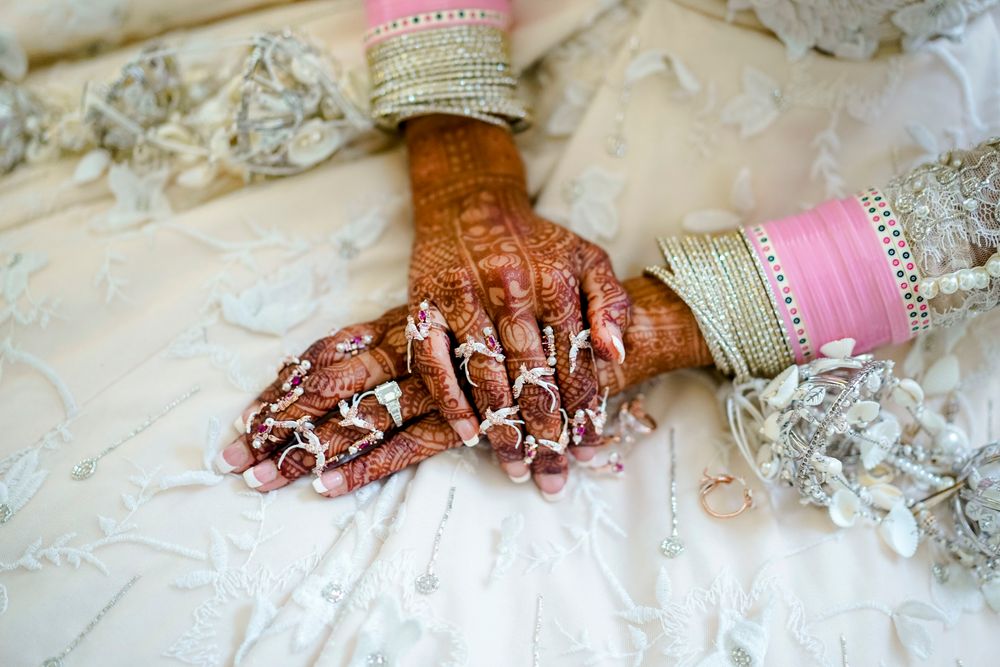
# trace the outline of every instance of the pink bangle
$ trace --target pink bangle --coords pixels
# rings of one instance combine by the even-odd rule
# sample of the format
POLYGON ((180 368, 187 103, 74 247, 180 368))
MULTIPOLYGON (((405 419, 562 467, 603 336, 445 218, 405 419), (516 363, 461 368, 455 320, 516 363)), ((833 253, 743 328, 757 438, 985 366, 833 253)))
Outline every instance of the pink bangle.
POLYGON ((930 325, 928 306, 923 297, 917 294, 917 285, 921 278, 900 225, 883 196, 876 190, 870 190, 855 197, 830 201, 802 214, 748 228, 745 232, 763 267, 798 363, 813 358, 821 345, 845 337, 855 338, 857 352, 867 351, 888 343, 903 342, 930 325))
POLYGON ((505 31, 510 26, 510 0, 365 0, 369 28, 364 37, 364 45, 370 46, 382 40, 399 35, 427 29, 443 28, 458 25, 489 25, 505 31))

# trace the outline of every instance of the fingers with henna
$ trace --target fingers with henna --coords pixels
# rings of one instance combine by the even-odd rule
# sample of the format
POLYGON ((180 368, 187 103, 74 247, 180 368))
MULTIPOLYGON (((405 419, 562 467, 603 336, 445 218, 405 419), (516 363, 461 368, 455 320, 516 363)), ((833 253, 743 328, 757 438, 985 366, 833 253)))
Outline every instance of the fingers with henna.
POLYGON ((428 319, 432 325, 424 339, 413 343, 413 370, 422 377, 424 385, 435 400, 439 412, 444 417, 467 446, 475 446, 479 441, 479 421, 459 383, 456 376, 451 343, 443 316, 433 306, 426 311, 428 319))
POLYGON ((365 455, 355 459, 342 466, 328 470, 313 482, 314 490, 330 498, 345 494, 367 484, 381 479, 451 448, 462 446, 462 442, 452 428, 440 415, 432 414, 420 419, 402 431, 395 433, 387 442, 365 455))
MULTIPOLYGON (((325 455, 328 468, 339 465, 338 459, 346 461, 356 456, 362 456, 381 445, 380 440, 367 439, 373 429, 382 433, 384 438, 391 437, 390 433, 395 427, 387 408, 378 403, 374 394, 361 399, 347 417, 339 413, 315 427, 314 433, 325 446, 325 455), (360 428, 358 424, 369 424, 370 428, 360 428)), ((283 451, 272 451, 269 457, 242 473, 247 485, 262 492, 281 488, 299 477, 313 473, 317 458, 305 449, 289 447, 283 451)), ((399 381, 401 393, 400 404, 402 420, 407 423, 431 413, 435 408, 435 404, 419 378, 413 377, 399 381)))
POLYGON ((582 251, 582 287, 587 299, 588 310, 587 314, 591 329, 591 339, 594 351, 602 360, 624 363, 626 356, 626 348, 624 342, 624 333, 628 327, 630 312, 629 296, 616 277, 608 255, 605 251, 593 244, 586 244, 582 251))

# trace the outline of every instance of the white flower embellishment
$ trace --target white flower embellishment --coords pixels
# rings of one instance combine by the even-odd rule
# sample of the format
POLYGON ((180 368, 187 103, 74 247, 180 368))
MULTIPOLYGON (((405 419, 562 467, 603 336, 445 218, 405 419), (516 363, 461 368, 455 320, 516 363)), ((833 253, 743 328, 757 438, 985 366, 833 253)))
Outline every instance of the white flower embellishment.
POLYGON ((724 124, 739 126, 741 138, 746 139, 761 133, 775 121, 785 106, 783 94, 777 81, 758 69, 746 65, 743 70, 742 79, 743 92, 730 100, 722 110, 720 118, 724 124))
POLYGON ((906 49, 915 49, 920 47, 930 38, 936 36, 959 37, 968 19, 968 9, 963 2, 935 0, 924 0, 899 9, 894 13, 891 20, 904 34, 903 44, 906 49))
MULTIPOLYGON (((568 225, 571 230, 586 239, 594 241, 600 238, 611 239, 618 233, 619 223, 616 200, 626 185, 624 176, 597 166, 590 166, 568 184, 564 194, 570 208, 568 219, 568 225)), ((565 216, 557 213, 545 213, 552 219, 560 218, 565 220, 565 216)))
POLYGON ((315 288, 312 268, 304 263, 283 268, 276 276, 259 280, 257 283, 238 294, 223 294, 220 299, 221 312, 224 319, 228 322, 254 332, 280 336, 304 321, 314 313, 320 302, 314 296, 315 288))
POLYGON ((375 665, 402 665, 406 653, 420 638, 423 632, 423 627, 417 618, 412 617, 404 619, 397 602, 386 594, 382 594, 374 601, 372 610, 358 634, 354 652, 348 664, 349 667, 371 667, 375 665))
POLYGON ((94 224, 104 231, 116 231, 136 226, 145 222, 165 219, 173 213, 164 190, 169 174, 168 170, 162 169, 140 175, 124 164, 115 164, 110 167, 107 178, 109 187, 116 199, 112 209, 94 219, 94 224))

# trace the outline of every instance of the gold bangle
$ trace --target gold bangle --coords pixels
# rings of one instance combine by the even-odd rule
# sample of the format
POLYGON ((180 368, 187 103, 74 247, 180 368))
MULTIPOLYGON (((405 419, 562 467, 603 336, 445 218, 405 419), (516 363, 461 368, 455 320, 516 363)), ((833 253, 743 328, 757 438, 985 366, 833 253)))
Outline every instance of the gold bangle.
POLYGON ((668 285, 691 308, 718 369, 742 379, 752 376, 774 376, 795 361, 787 335, 777 313, 774 298, 742 230, 714 236, 691 236, 658 241, 668 267, 651 267, 646 271, 668 285))
POLYGON ((372 86, 371 109, 375 123, 385 129, 394 129, 408 118, 433 113, 459 115, 519 129, 527 125, 530 115, 516 95, 517 79, 512 75, 506 33, 490 25, 462 25, 410 33, 386 39, 370 48, 367 53, 372 86))

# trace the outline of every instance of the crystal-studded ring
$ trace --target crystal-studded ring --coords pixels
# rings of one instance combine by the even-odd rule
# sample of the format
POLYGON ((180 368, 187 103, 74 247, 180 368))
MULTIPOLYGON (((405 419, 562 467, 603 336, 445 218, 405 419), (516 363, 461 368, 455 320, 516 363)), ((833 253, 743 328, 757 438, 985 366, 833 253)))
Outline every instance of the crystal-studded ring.
POLYGON ((361 336, 355 335, 346 340, 340 341, 335 344, 335 350, 342 354, 346 354, 353 357, 368 349, 368 346, 372 343, 373 337, 369 334, 361 336))
POLYGON ((469 371, 469 363, 474 354, 482 354, 498 362, 502 363, 505 359, 500 343, 493 333, 492 328, 488 327, 483 329, 484 342, 480 342, 471 336, 467 336, 466 342, 457 346, 454 351, 455 357, 463 359, 459 366, 464 370, 468 382, 473 386, 478 386, 471 377, 469 371))
POLYGON ((579 352, 585 349, 589 350, 592 349, 590 341, 590 329, 584 329, 577 334, 569 334, 569 338, 570 346, 568 354, 569 362, 569 370, 570 374, 575 373, 579 352))
POLYGON ((403 423, 400 400, 402 396, 402 392, 398 384, 394 381, 389 381, 374 388, 373 392, 378 402, 387 409, 394 423, 397 428, 401 427, 403 423))
POLYGON ((555 411, 558 404, 558 396, 556 392, 558 388, 555 384, 544 379, 554 375, 554 369, 547 367, 537 367, 528 369, 524 363, 520 367, 518 375, 514 383, 512 392, 515 399, 519 398, 525 386, 529 384, 537 386, 548 393, 550 397, 550 411, 555 411))
POLYGON ((290 357, 285 358, 283 366, 293 365, 292 372, 282 385, 280 389, 286 393, 276 401, 270 404, 269 409, 270 413, 277 413, 286 409, 297 401, 304 392, 303 385, 308 376, 308 372, 311 368, 311 362, 307 360, 300 360, 296 357, 290 357))
POLYGON ((712 517, 723 519, 734 518, 753 508, 754 504, 752 491, 743 479, 726 474, 716 475, 710 475, 706 469, 703 474, 699 490, 700 503, 705 511, 712 517), (709 505, 707 498, 710 493, 720 486, 727 485, 737 481, 743 488, 743 504, 736 510, 729 512, 718 512, 709 505))
POLYGON ((408 316, 404 334, 407 341, 407 371, 411 373, 412 351, 412 347, 413 341, 421 341, 425 340, 429 333, 431 328, 431 322, 429 318, 429 313, 430 303, 425 300, 420 302, 418 312, 416 316, 408 316))
POLYGON ((512 418, 520 409, 516 406, 500 408, 494 412, 491 408, 487 408, 484 414, 484 420, 480 425, 480 433, 485 436, 491 428, 498 426, 508 426, 514 429, 517 434, 517 442, 514 448, 520 448, 522 440, 522 435, 521 430, 518 425, 523 425, 525 421, 512 418))
POLYGON ((293 450, 302 449, 313 455, 314 459, 313 473, 318 476, 323 472, 327 464, 326 452, 329 445, 321 442, 315 432, 315 428, 311 420, 307 416, 295 421, 296 425, 293 434, 296 442, 284 450, 278 460, 277 465, 279 469, 287 455, 293 450))

